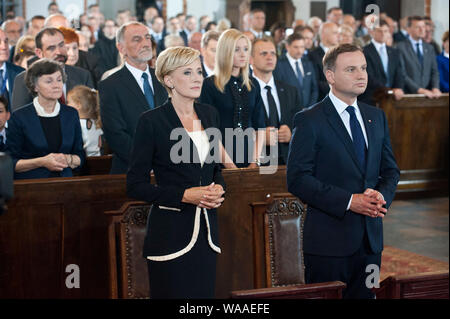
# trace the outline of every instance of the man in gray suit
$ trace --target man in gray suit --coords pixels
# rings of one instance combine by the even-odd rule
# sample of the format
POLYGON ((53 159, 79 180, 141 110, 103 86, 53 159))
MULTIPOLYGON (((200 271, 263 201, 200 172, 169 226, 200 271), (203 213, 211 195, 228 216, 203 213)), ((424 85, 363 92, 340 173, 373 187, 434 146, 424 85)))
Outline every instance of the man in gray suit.
MULTIPOLYGON (((35 53, 38 58, 48 58, 62 63, 63 65, 67 60, 67 51, 64 42, 64 38, 62 33, 58 28, 45 28, 36 35, 36 46, 35 53)), ((78 85, 84 85, 93 88, 93 81, 89 71, 73 66, 65 65, 64 67, 67 77, 67 81, 64 85, 63 94, 60 99, 61 103, 66 104, 66 97, 68 92, 74 87, 78 85)), ((17 76, 14 83, 14 87, 12 96, 11 111, 13 111, 33 101, 33 97, 27 88, 24 82, 26 70, 17 76)))
POLYGON ((423 41, 425 34, 425 22, 422 17, 416 16, 408 17, 408 29, 409 37, 404 41, 398 43, 397 47, 400 52, 405 68, 405 93, 416 94, 423 94, 429 98, 436 98, 440 97, 442 93, 439 89, 439 75, 434 50, 432 46, 423 41))

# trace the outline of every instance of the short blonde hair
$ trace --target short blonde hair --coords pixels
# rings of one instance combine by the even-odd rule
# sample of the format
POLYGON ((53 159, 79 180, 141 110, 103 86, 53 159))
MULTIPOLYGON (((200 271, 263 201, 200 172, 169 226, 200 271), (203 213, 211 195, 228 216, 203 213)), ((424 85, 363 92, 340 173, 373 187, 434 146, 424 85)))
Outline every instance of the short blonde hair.
POLYGON ((155 73, 158 80, 165 88, 168 92, 170 96, 172 92, 171 88, 167 87, 164 81, 164 77, 179 68, 185 66, 192 64, 195 60, 199 59, 200 53, 198 50, 188 47, 177 46, 175 47, 168 48, 160 53, 156 61, 156 66, 155 73))
MULTIPOLYGON (((219 91, 223 93, 226 85, 230 79, 233 67, 233 59, 237 42, 242 38, 247 41, 250 55, 252 46, 250 39, 237 29, 230 29, 221 34, 216 49, 216 61, 214 73, 215 74, 214 81, 215 85, 219 91)), ((249 76, 249 64, 248 61, 245 67, 241 68, 240 74, 242 75, 243 83, 250 92, 251 90, 251 82, 249 76)))

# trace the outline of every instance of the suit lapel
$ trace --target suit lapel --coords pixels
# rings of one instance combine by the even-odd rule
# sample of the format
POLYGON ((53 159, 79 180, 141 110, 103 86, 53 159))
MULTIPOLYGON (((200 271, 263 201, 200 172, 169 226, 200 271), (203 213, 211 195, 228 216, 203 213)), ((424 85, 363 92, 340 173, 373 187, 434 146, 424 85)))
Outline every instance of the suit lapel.
POLYGON ((287 116, 288 116, 286 108, 287 104, 286 96, 286 92, 282 85, 279 81, 274 82, 276 83, 277 92, 280 104, 280 110, 281 116, 280 125, 284 125, 284 124, 288 123, 287 116))
MULTIPOLYGON (((383 69, 383 64, 380 56, 376 48, 373 43, 370 43, 370 44, 368 48, 372 53, 373 57, 374 56, 376 64, 377 65, 381 66, 381 71, 380 73, 383 77, 386 84, 386 75, 383 69)), ((389 53, 388 55, 388 69, 389 71, 389 66, 390 60, 389 53)))
POLYGON ((144 110, 148 110, 149 106, 146 98, 135 79, 131 73, 125 65, 124 65, 122 69, 117 72, 121 72, 120 75, 122 84, 130 90, 133 96, 139 100, 139 101, 140 102, 135 104, 138 105, 144 110))
POLYGON ((357 103, 362 116, 368 141, 368 149, 366 163, 366 170, 370 167, 372 163, 371 162, 374 157, 372 155, 374 151, 375 147, 373 145, 375 141, 374 122, 365 106, 361 103, 357 103))
POLYGON ((362 174, 364 173, 357 158, 352 139, 351 138, 340 116, 336 110, 333 104, 328 96, 324 99, 324 103, 325 101, 324 110, 327 116, 328 121, 333 129, 336 133, 353 159, 354 163, 362 174))
POLYGON ((43 130, 41 122, 33 104, 31 104, 30 112, 30 116, 28 118, 30 122, 29 123, 30 131, 33 132, 33 139, 36 141, 40 141, 35 145, 43 145, 47 153, 49 148, 47 140, 43 130))

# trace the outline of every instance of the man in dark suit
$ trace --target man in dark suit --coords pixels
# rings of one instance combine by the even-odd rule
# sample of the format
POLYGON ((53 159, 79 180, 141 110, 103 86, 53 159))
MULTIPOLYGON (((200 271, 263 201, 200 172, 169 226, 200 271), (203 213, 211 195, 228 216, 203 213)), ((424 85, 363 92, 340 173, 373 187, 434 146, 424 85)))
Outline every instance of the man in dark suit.
POLYGON ((215 31, 211 30, 204 33, 201 40, 201 46, 200 50, 202 59, 202 71, 205 78, 213 74, 214 73, 216 49, 218 41, 220 34, 215 31))
MULTIPOLYGON (((64 42, 64 38, 62 32, 56 28, 49 27, 40 31, 36 37, 36 56, 39 58, 48 58, 59 62, 63 64, 67 61, 67 51, 64 42)), ((64 65, 64 67, 67 77, 67 81, 64 85, 63 95, 61 97, 60 101, 62 104, 66 104, 66 97, 68 92, 74 87, 78 85, 84 85, 92 88, 94 87, 92 78, 89 71, 74 66, 64 65)), ((15 79, 13 92, 11 110, 13 111, 23 106, 32 102, 33 97, 25 85, 25 72, 21 72, 15 79)))
POLYGON ((327 79, 331 86, 330 95, 314 106, 295 115, 293 135, 288 158, 287 171, 288 190, 308 205, 304 228, 305 279, 307 283, 334 281, 343 281, 347 286, 343 293, 343 298, 375 298, 371 289, 378 283, 383 241, 382 219, 393 199, 399 178, 399 171, 392 151, 386 117, 382 110, 357 101, 357 96, 364 92, 367 83, 366 61, 361 48, 351 44, 343 44, 329 50, 324 59, 324 67, 327 79))
POLYGON ((14 86, 14 80, 18 74, 24 71, 24 69, 9 62, 8 61, 10 54, 8 43, 9 43, 8 39, 5 32, 0 28, 0 95, 3 95, 8 100, 8 104, 10 104, 12 97, 12 93, 14 86))
POLYGON ((404 95, 403 86, 404 88, 404 70, 400 55, 397 49, 387 46, 386 41, 390 33, 388 22, 381 20, 378 26, 372 30, 369 31, 372 37, 372 42, 363 49, 367 63, 368 85, 365 93, 359 96, 358 100, 365 102, 372 105, 375 105, 374 98, 374 92, 388 88, 392 89, 394 95, 397 100, 401 99, 404 95))
POLYGON ((278 61, 274 73, 275 79, 286 82, 288 84, 297 88, 302 107, 307 107, 316 103, 318 98, 318 89, 315 71, 313 66, 309 59, 303 57, 305 49, 305 42, 302 36, 298 33, 293 33, 286 39, 286 46, 287 52, 278 61))
POLYGON ((152 57, 151 36, 147 27, 139 22, 131 22, 121 26, 118 32, 118 49, 125 60, 125 65, 118 71, 103 81, 99 82, 100 108, 104 135, 109 146, 113 151, 112 174, 122 174, 127 172, 131 148, 136 126, 140 115, 145 111, 159 106, 167 100, 167 92, 157 80, 154 71, 148 67, 148 62, 152 57))
MULTIPOLYGON (((295 87, 274 79, 272 72, 273 72, 277 63, 277 54, 275 45, 270 38, 263 38, 254 40, 252 48, 251 62, 253 69, 253 76, 259 82, 261 90, 261 96, 265 107, 266 127, 266 149, 270 151, 270 146, 278 146, 278 157, 272 159, 271 165, 273 163, 273 159, 277 160, 279 165, 285 165, 287 161, 288 150, 291 137, 293 115, 302 109, 302 103, 298 95, 298 91, 295 87)), ((271 154, 266 151, 266 155, 271 154)), ((265 162, 270 160, 268 157, 265 162)))
POLYGON ((409 36, 408 40, 398 43, 397 47, 400 52, 405 68, 405 92, 412 94, 423 94, 429 98, 436 98, 440 97, 442 93, 439 89, 439 74, 436 60, 435 51, 431 45, 423 41, 425 34, 425 22, 422 17, 414 16, 408 18, 408 30, 409 36))
POLYGON ((339 28, 335 23, 331 22, 327 22, 322 24, 319 30, 319 33, 321 41, 319 45, 314 49, 308 53, 308 58, 314 64, 315 72, 317 77, 317 81, 319 89, 319 95, 318 100, 322 100, 328 93, 330 89, 327 81, 323 72, 323 68, 322 61, 325 54, 329 49, 333 47, 338 45, 339 35, 339 28))

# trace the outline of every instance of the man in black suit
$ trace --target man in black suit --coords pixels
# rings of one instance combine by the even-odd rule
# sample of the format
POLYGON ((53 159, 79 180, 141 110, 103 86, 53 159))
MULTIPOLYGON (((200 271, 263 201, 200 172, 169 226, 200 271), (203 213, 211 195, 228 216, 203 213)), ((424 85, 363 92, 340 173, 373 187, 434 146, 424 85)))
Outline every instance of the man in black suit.
POLYGON ((202 70, 204 78, 208 77, 214 73, 216 49, 218 41, 220 34, 215 31, 211 30, 204 33, 202 37, 201 44, 201 49, 200 49, 202 60, 202 70))
POLYGON ((15 77, 20 73, 24 71, 24 69, 9 62, 8 62, 10 54, 8 43, 9 43, 8 39, 5 32, 0 28, 0 95, 4 95, 10 105, 12 98, 12 92, 13 90, 15 77))
POLYGON ((319 94, 318 101, 322 100, 328 93, 330 89, 329 85, 327 81, 323 72, 323 68, 322 61, 325 54, 329 49, 333 47, 338 45, 339 35, 339 28, 335 23, 331 22, 327 22, 322 24, 319 30, 319 33, 321 41, 319 46, 311 51, 308 55, 308 57, 313 63, 315 68, 315 72, 319 88, 319 94))
POLYGON ((404 88, 404 70, 400 55, 397 49, 387 46, 386 43, 390 32, 388 23, 382 19, 378 26, 372 30, 369 31, 372 37, 371 43, 363 49, 367 63, 368 85, 365 93, 358 97, 358 100, 365 102, 372 105, 375 105, 374 98, 374 93, 380 90, 387 88, 391 88, 397 101, 404 96, 403 86, 404 88))
MULTIPOLYGON (((40 31, 36 37, 36 48, 35 52, 38 58, 48 58, 59 62, 63 64, 67 61, 67 51, 64 42, 64 38, 62 33, 59 29, 49 27, 40 31)), ((68 92, 74 87, 78 85, 84 85, 92 88, 94 87, 92 78, 89 71, 75 66, 63 65, 67 76, 67 81, 64 85, 63 94, 60 99, 61 103, 66 104, 66 97, 68 92)), ((33 97, 25 85, 25 71, 16 76, 12 98, 11 112, 23 106, 32 102, 33 97)))
POLYGON ((364 92, 367 83, 366 61, 361 48, 351 44, 343 44, 329 50, 324 59, 324 69, 331 88, 329 95, 319 103, 295 115, 293 135, 290 147, 287 168, 288 190, 308 205, 304 228, 305 279, 307 283, 314 283, 332 281, 342 281, 347 285, 343 293, 343 298, 375 298, 371 289, 378 283, 383 245, 383 227, 382 220, 394 197, 400 174, 392 151, 386 117, 382 110, 357 101, 357 96, 364 92))
POLYGON ((127 172, 132 142, 139 117, 145 111, 159 106, 167 100, 167 92, 157 80, 154 71, 148 67, 148 62, 152 57, 151 36, 147 27, 139 22, 130 22, 121 26, 118 32, 117 45, 119 51, 125 59, 125 65, 118 71, 103 81, 99 82, 100 108, 104 134, 109 147, 114 151, 111 174, 122 174, 127 172))
MULTIPOLYGON (((259 82, 261 90, 261 96, 265 107, 266 129, 266 155, 269 155, 270 146, 278 146, 278 157, 271 160, 272 165, 275 159, 281 165, 286 164, 290 139, 291 139, 292 121, 295 113, 301 110, 302 104, 297 89, 294 87, 274 79, 273 72, 277 63, 277 56, 275 44, 268 38, 263 37, 254 41, 252 48, 251 62, 253 69, 253 77, 259 82)), ((271 159, 267 158, 261 162, 267 162, 271 159)))

